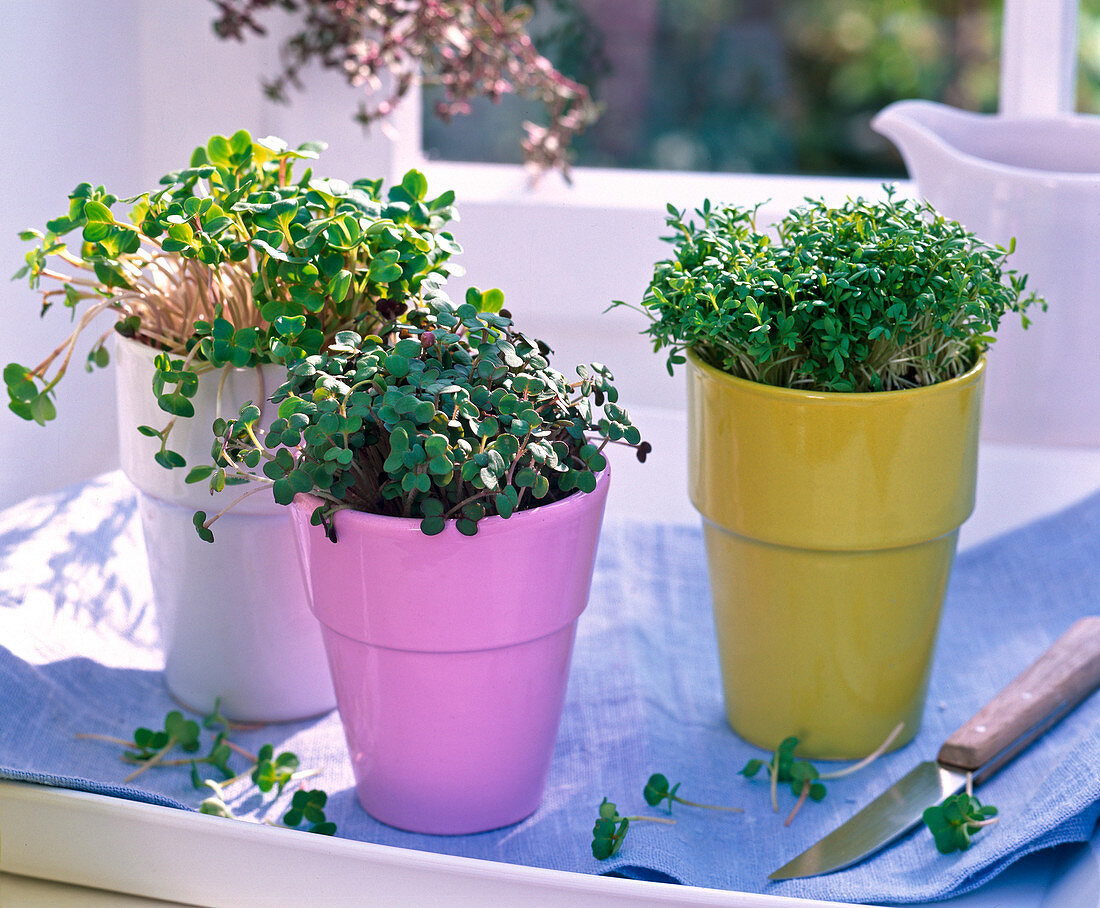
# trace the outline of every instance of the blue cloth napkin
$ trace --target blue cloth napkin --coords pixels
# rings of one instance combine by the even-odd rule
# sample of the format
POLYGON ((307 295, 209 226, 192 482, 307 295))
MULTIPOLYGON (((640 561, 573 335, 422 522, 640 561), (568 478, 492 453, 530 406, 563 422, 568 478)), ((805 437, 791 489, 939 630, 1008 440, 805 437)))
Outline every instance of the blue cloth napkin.
MULTIPOLYGON (((942 857, 923 828, 863 864, 829 876, 770 884, 767 875, 840 823, 920 760, 933 759, 942 741, 1081 616, 1100 611, 1100 494, 1079 505, 964 554, 958 560, 949 590, 922 731, 913 744, 832 785, 824 802, 806 805, 789 829, 782 825, 794 797, 782 791, 779 815, 772 811, 766 785, 737 775, 747 759, 765 755, 733 735, 724 718, 701 535, 695 529, 655 525, 613 525, 604 530, 589 608, 581 620, 565 711, 544 804, 531 818, 507 829, 472 836, 435 837, 405 833, 375 822, 357 806, 338 716, 238 733, 233 738, 253 751, 266 741, 298 753, 304 766, 322 770, 312 784, 331 793, 327 811, 344 837, 409 848, 582 872, 602 872, 723 889, 838 900, 904 903, 933 900, 975 889, 1028 852, 1091 837, 1100 812, 1100 695, 1095 695, 980 790, 981 798, 1000 807, 1002 820, 982 833, 968 852, 942 857), (601 797, 616 801, 622 814, 655 812, 642 801, 643 782, 656 770, 666 774, 689 800, 744 806, 744 814, 720 814, 677 805, 675 826, 635 824, 616 858, 598 863, 590 853, 591 832, 601 797)), ((121 783, 132 767, 120 762, 121 747, 77 733, 129 737, 137 725, 155 726, 174 705, 163 686, 133 497, 117 474, 0 512, 0 777, 37 781, 168 804, 196 806, 206 794, 192 789, 186 769, 150 770, 128 785, 121 783)), ((239 816, 277 820, 289 798, 258 797, 253 791, 230 802, 239 816)))

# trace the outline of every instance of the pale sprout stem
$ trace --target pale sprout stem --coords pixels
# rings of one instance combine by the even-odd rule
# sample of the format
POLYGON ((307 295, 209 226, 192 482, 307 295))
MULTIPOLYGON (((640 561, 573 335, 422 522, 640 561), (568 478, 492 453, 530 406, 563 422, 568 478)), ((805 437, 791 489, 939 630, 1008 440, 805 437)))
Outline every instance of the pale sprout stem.
MULTIPOLYGON (((264 477, 255 475, 247 468, 231 458, 227 452, 224 442, 218 454, 225 460, 225 468, 234 470, 234 476, 249 480, 274 482, 269 480, 264 480, 264 477)), ((266 451, 261 451, 261 455, 268 460, 274 459, 273 455, 266 451)))
POLYGON ((215 308, 206 296, 204 283, 201 279, 201 271, 198 275, 194 274, 199 267, 190 260, 186 260, 184 266, 184 290, 183 301, 186 307, 182 315, 182 328, 189 328, 193 326, 197 312, 209 313, 212 317, 215 308))
MULTIPOLYGON (((251 767, 250 769, 223 781, 216 781, 208 779, 203 780, 205 783, 216 791, 219 797, 223 797, 223 789, 235 784, 240 781, 250 778, 251 774, 251 767)), ((258 762, 253 759, 253 763, 258 762)))
POLYGON ((159 345, 163 352, 175 355, 179 355, 182 351, 175 346, 179 343, 169 336, 152 331, 143 327, 140 333, 141 339, 145 341, 152 341, 156 344, 146 344, 149 346, 154 346, 159 345))
POLYGON ((175 260, 167 255, 162 254, 151 257, 150 261, 150 265, 154 266, 166 279, 176 286, 179 286, 181 282, 181 277, 179 269, 175 260), (164 264, 162 260, 166 260, 174 267, 169 267, 164 264))
POLYGON ((92 320, 103 311, 113 306, 113 300, 106 299, 91 308, 83 314, 77 326, 67 339, 52 352, 32 373, 44 379, 45 372, 54 360, 64 351, 65 356, 57 371, 57 377, 54 381, 65 373, 72 356, 78 337, 92 320))
POLYGON ((207 272, 207 288, 208 298, 212 306, 216 304, 219 295, 217 291, 217 285, 215 279, 215 270, 210 268, 207 272))
POLYGON ((777 792, 778 782, 778 758, 774 756, 770 769, 770 794, 774 812, 778 813, 779 809, 778 804, 777 792))
MULTIPOLYGON (((198 355, 200 351, 200 347, 196 344, 186 355, 183 361, 182 369, 187 370, 198 355)), ((198 373, 210 371, 210 365, 203 363, 193 371, 198 373)))
POLYGON ((121 257, 118 259, 119 267, 129 274, 133 278, 139 280, 144 276, 144 270, 146 263, 142 260, 129 257, 121 257))
POLYGON ((262 451, 264 450, 264 446, 260 441, 254 432, 251 424, 244 426, 254 446, 262 451))
MULTIPOLYGON (((80 278, 73 276, 69 276, 44 268, 41 272, 41 276, 46 277, 66 283, 92 287, 98 287, 99 283, 85 278, 80 278)), ((63 290, 55 292, 65 292, 63 290)))
POLYGON ((72 255, 67 249, 61 249, 56 254, 57 258, 83 271, 93 271, 93 266, 82 259, 72 255))
MULTIPOLYGON (((202 761, 195 758, 180 758, 169 760, 162 760, 158 762, 158 766, 165 767, 183 766, 202 761)), ((143 763, 144 761, 124 755, 120 758, 125 762, 132 764, 137 763, 143 763)))
MULTIPOLYGON (((485 490, 463 498, 443 515, 445 520, 450 519, 468 504, 474 501, 492 496, 496 494, 496 490, 485 490)), ((520 494, 522 497, 522 492, 527 490, 525 489, 521 490, 520 494)))
POLYGON ((93 344, 93 349, 102 346, 106 341, 114 332, 114 328, 112 327, 101 334, 93 344))
POLYGON ((678 796, 674 796, 676 801, 685 805, 699 808, 735 812, 739 813, 744 812, 742 808, 737 807, 716 805, 706 804, 685 799, 678 796))
POLYGON ((243 493, 212 517, 208 518, 203 525, 207 530, 217 520, 229 510, 237 505, 246 498, 265 489, 267 485, 273 484, 271 480, 250 474, 246 474, 248 478, 261 484, 256 486, 248 491, 243 493))
POLYGON ((178 742, 170 739, 169 743, 141 765, 141 766, 122 780, 124 784, 128 783, 146 771, 159 763, 170 749, 178 742))
MULTIPOLYGON (((55 289, 40 291, 44 305, 51 297, 66 296, 68 292, 63 288, 57 288, 55 289)), ((93 293, 83 293, 78 295, 79 300, 96 298, 97 295, 93 293)))
POLYGON ((229 740, 224 740, 224 743, 232 750, 253 764, 258 762, 258 757, 239 745, 229 740))
MULTIPOLYGON (((193 761, 187 759, 175 759, 171 760, 162 760, 157 763, 162 767, 170 767, 187 764, 193 761)), ((142 765, 147 761, 125 754, 119 756, 124 763, 142 765)))
POLYGON ((845 768, 828 773, 819 774, 819 778, 823 780, 840 778, 855 772, 865 767, 875 760, 885 752, 905 727, 903 722, 897 724, 884 741, 870 754, 858 762, 845 768))
POLYGON ((786 819, 784 825, 785 827, 789 827, 797 814, 804 804, 809 794, 811 786, 811 781, 807 778, 804 782, 800 795, 794 807, 786 819))
POLYGON ((251 280, 241 273, 239 269, 233 269, 237 276, 237 280, 230 283, 226 297, 230 302, 234 312, 235 322, 243 327, 263 327, 263 321, 259 314, 259 310, 252 301, 251 280))
POLYGON ((171 288, 163 288, 155 285, 137 296, 146 310, 160 311, 165 316, 178 322, 183 318, 178 297, 178 292, 171 292, 171 288))
POLYGON ((120 745, 126 747, 136 747, 135 742, 106 735, 91 733, 77 733, 73 736, 79 739, 101 741, 120 745))
MULTIPOLYGON (((154 330, 157 335, 163 336, 171 332, 166 326, 166 313, 163 306, 152 304, 151 300, 145 299, 144 316, 152 315, 154 320, 154 330)), ((163 296, 159 302, 164 302, 163 296)), ((173 346, 176 344, 171 344, 168 346, 173 346)))

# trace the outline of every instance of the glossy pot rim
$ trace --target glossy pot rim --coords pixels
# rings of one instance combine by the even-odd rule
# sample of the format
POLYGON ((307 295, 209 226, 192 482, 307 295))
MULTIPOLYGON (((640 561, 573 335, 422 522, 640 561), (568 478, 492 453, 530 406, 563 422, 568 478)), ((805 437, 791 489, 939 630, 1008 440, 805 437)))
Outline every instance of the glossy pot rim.
POLYGON ((918 396, 925 397, 931 394, 955 394, 960 388, 978 382, 986 367, 986 354, 981 355, 974 366, 959 376, 943 381, 913 388, 884 391, 844 392, 801 389, 772 385, 734 376, 704 361, 692 348, 688 347, 685 351, 689 364, 707 379, 726 384, 732 390, 777 401, 786 400, 803 404, 816 400, 826 402, 850 404, 856 406, 869 406, 889 401, 901 403, 918 396))
MULTIPOLYGON (((447 520, 444 532, 430 538, 456 534, 468 538, 476 538, 486 533, 490 535, 517 530, 530 524, 569 520, 575 511, 598 505, 605 496, 610 480, 610 464, 597 473, 597 486, 591 493, 578 490, 557 501, 514 512, 508 519, 494 514, 478 520, 478 531, 474 537, 466 537, 455 529, 456 519, 447 520)), ((344 529, 368 533, 396 533, 423 536, 420 530, 420 518, 410 518, 376 514, 351 508, 345 508, 336 512, 333 518, 338 534, 344 529)), ((289 507, 310 513, 324 501, 309 493, 297 493, 289 507)))

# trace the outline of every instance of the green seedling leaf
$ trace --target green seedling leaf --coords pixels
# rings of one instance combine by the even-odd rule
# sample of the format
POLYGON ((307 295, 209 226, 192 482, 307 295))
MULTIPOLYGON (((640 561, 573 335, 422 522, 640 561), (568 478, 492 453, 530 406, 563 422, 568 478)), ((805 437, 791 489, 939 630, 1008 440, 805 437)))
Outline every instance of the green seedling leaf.
POLYGON ((290 809, 283 815, 283 823, 292 827, 297 827, 304 822, 308 824, 308 831, 318 834, 333 835, 336 831, 336 825, 327 820, 323 809, 327 801, 327 794, 320 790, 299 790, 294 793, 290 809))
POLYGON ((792 736, 782 740, 769 761, 750 759, 739 773, 749 779, 754 777, 764 768, 771 785, 773 810, 778 812, 779 807, 776 795, 777 785, 787 784, 797 801, 784 824, 789 826, 807 799, 816 802, 823 800, 827 793, 823 780, 840 778, 864 768, 885 752, 904 729, 904 723, 898 723, 878 748, 863 759, 845 768, 822 773, 808 761, 797 760, 794 754, 799 742, 798 738, 792 736))
POLYGON ((974 836, 986 827, 996 822, 998 818, 997 808, 983 804, 968 791, 947 797, 943 802, 925 810, 922 817, 924 824, 932 834, 938 851, 943 854, 968 850, 974 836))
POLYGON ((193 524, 199 538, 208 543, 213 543, 214 539, 213 532, 207 527, 206 522, 208 518, 204 511, 196 511, 193 516, 193 524))
POLYGON ((290 782, 299 765, 297 754, 285 751, 274 758, 272 745, 268 744, 261 748, 258 761, 251 775, 253 781, 261 791, 267 792, 276 787, 280 795, 286 785, 290 782))
POLYGON ((185 478, 185 483, 192 484, 204 481, 213 473, 215 468, 212 466, 196 466, 189 471, 185 478))
POLYGON ((668 778, 664 774, 655 773, 648 779, 643 791, 643 797, 647 804, 656 807, 663 801, 668 800, 667 810, 670 815, 672 811, 672 803, 676 802, 690 806, 707 809, 742 812, 742 808, 729 807, 699 803, 682 798, 677 794, 681 783, 677 783, 670 787, 668 778))
POLYGON ((618 814, 616 805, 605 797, 599 806, 597 818, 593 827, 591 849, 594 859, 605 860, 616 854, 621 848, 632 822, 654 822, 666 824, 675 824, 675 820, 656 817, 637 816, 623 817, 618 814))

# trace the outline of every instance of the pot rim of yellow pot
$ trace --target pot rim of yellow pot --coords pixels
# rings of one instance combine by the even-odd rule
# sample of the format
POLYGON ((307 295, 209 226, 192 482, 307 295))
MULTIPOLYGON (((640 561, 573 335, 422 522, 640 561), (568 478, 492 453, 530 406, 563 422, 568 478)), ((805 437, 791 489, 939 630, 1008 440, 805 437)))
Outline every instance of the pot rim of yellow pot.
POLYGON ((973 367, 956 377, 932 384, 913 388, 883 391, 843 392, 793 388, 768 384, 732 375, 704 361, 690 346, 684 349, 688 359, 693 366, 715 380, 727 382, 744 393, 754 393, 764 397, 779 399, 783 398, 804 400, 818 398, 835 402, 847 402, 857 405, 888 398, 899 402, 914 395, 926 395, 939 389, 943 393, 952 393, 961 385, 973 383, 984 370, 986 365, 986 354, 981 354, 973 367))

